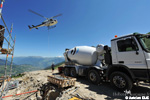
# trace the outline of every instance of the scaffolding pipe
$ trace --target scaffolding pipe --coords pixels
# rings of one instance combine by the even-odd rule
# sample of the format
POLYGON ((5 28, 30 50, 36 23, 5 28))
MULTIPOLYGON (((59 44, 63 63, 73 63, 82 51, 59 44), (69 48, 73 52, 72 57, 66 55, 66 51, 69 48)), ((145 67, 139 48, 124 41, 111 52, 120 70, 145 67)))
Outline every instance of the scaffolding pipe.
POLYGON ((2 28, 0 31, 0 34, 2 34, 1 36, 4 37, 4 38, 8 44, 7 56, 6 57, 5 70, 4 75, 5 75, 3 79, 2 85, 1 88, 4 89, 0 91, 1 92, 0 95, 0 100, 3 100, 2 95, 3 97, 8 90, 8 89, 7 86, 8 88, 8 83, 9 81, 7 79, 7 69, 8 55, 11 54, 12 55, 10 67, 10 74, 9 72, 11 78, 12 71, 13 59, 14 54, 14 50, 16 38, 16 35, 14 39, 13 40, 12 36, 11 32, 12 34, 13 24, 12 24, 10 32, 2 16, 2 9, 4 0, 1 0, 0 9, 0 20, 1 18, 5 26, 5 28, 2 28), (9 40, 7 40, 7 36, 6 38, 1 32, 1 31, 5 30, 3 29, 6 29, 9 35, 8 34, 9 40), (5 84, 4 84, 5 80, 7 81, 5 86, 5 84), (10 53, 10 49, 11 47, 12 51, 10 53), (13 42, 12 46, 11 43, 11 42, 13 42))
POLYGON ((2 28, 0 31, 0 32, 4 30, 6 28, 2 28))
MULTIPOLYGON (((10 33, 6 24, 2 16, 1 17, 1 18, 5 26, 7 31, 9 34, 10 35, 12 33, 10 33)), ((12 37, 11 36, 12 41, 14 41, 12 37)))
POLYGON ((10 70, 10 76, 11 78, 12 71, 13 59, 14 54, 14 50, 16 38, 16 37, 15 35, 14 42, 13 48, 11 61, 10 70))
MULTIPOLYGON (((9 42, 6 37, 3 36, 6 41, 8 44, 9 45, 10 45, 12 49, 13 47, 9 42)), ((0 34, 2 34, 1 32, 0 34)), ((0 29, 0 31, 1 31, 1 30, 0 29)))
MULTIPOLYGON (((8 50, 6 59, 5 68, 5 78, 7 78, 7 65, 8 59, 9 47, 11 45, 8 44, 8 50)), ((8 43, 10 43, 11 39, 11 32, 10 30, 9 37, 9 42, 8 43)), ((5 24, 6 28, 7 29, 8 29, 6 25, 5 24)), ((11 25, 11 29, 12 31, 12 27, 11 25)), ((2 19, 3 20, 3 16, 2 19)), ((3 22, 4 22, 5 21, 3 21, 3 22)))
MULTIPOLYGON (((12 32, 13 27, 13 23, 11 26, 9 37, 9 42, 10 44, 12 32)), ((10 75, 11 77, 11 73, 12 69, 11 70, 12 65, 11 67, 12 64, 10 64, 10 75)), ((8 51, 9 49, 9 45, 8 46, 8 51)), ((13 48, 12 47, 12 49, 13 49, 13 48)), ((7 53, 8 55, 8 52, 7 53)), ((13 56, 12 55, 12 57, 13 57, 13 56)), ((12 61, 12 58, 11 59, 12 61)))
POLYGON ((2 9, 4 0, 1 0, 0 9, 0 18, 1 20, 2 13, 2 9))
POLYGON ((36 92, 39 90, 35 90, 33 91, 32 91, 21 93, 13 95, 3 96, 2 98, 12 97, 15 96, 26 94, 36 92))

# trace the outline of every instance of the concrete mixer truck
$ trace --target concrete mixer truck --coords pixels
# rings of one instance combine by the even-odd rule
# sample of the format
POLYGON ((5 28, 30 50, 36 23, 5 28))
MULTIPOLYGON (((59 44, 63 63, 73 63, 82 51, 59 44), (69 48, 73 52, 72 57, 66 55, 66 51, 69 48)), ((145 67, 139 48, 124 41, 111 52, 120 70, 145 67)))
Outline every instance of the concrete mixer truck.
POLYGON ((109 82, 115 87, 122 90, 130 90, 132 87, 134 83, 138 83, 139 81, 150 82, 150 34, 138 34, 134 33, 132 34, 120 37, 115 37, 115 38, 111 40, 111 47, 104 45, 100 44, 95 47, 85 46, 78 46, 71 49, 66 49, 65 53, 64 54, 65 59, 64 74, 67 76, 77 77, 78 76, 86 76, 91 83, 97 84, 101 82, 102 81, 107 81, 109 82))

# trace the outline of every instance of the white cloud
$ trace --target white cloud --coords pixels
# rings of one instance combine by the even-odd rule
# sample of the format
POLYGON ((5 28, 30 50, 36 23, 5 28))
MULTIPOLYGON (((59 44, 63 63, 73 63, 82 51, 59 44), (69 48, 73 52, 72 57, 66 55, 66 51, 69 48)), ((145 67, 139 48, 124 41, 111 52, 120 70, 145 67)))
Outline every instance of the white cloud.
POLYGON ((61 58, 63 56, 56 56, 61 58))

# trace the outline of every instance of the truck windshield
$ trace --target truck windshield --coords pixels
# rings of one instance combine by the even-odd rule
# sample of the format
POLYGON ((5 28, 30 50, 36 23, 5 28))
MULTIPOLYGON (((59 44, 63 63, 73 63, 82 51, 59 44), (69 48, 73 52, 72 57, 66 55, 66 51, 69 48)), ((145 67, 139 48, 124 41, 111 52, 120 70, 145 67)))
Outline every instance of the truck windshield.
POLYGON ((150 35, 146 35, 144 36, 140 36, 139 39, 144 49, 148 52, 150 52, 150 35))

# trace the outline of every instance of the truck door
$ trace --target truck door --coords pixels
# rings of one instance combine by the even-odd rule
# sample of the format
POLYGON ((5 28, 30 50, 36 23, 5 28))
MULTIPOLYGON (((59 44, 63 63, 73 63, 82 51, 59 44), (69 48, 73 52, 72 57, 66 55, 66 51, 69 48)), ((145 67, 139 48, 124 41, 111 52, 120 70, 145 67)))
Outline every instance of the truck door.
POLYGON ((146 61, 143 50, 142 49, 136 39, 137 38, 131 37, 133 38, 129 37, 125 37, 127 38, 122 38, 118 40, 116 40, 116 44, 117 44, 116 48, 117 52, 118 64, 124 65, 130 69, 133 73, 135 76, 136 77, 147 78, 148 76, 146 61))

